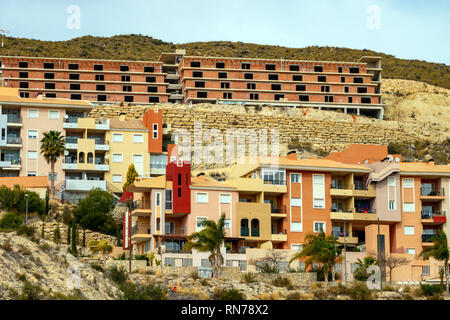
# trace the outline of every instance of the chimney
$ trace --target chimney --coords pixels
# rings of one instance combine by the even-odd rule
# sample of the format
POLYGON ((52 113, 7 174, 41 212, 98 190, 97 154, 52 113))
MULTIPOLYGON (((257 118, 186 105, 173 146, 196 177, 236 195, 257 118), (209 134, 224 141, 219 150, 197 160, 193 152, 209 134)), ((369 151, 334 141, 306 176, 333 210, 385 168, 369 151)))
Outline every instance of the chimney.
POLYGON ((290 150, 289 152, 288 150, 287 157, 288 159, 292 160, 296 160, 297 158, 297 151, 295 150, 290 150))

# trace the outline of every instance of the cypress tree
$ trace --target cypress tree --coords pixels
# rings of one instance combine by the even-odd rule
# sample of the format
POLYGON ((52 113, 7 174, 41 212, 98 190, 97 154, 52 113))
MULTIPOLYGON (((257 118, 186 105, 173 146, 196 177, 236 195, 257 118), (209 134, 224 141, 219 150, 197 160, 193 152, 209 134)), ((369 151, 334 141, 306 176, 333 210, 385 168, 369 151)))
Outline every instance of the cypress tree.
POLYGON ((67 244, 69 245, 71 242, 71 229, 69 224, 67 227, 67 244))
POLYGON ((54 231, 53 237, 53 241, 58 244, 60 242, 61 238, 60 230, 59 225, 59 223, 54 231))
POLYGON ((83 232, 82 245, 83 248, 86 247, 86 236, 85 229, 83 229, 83 232))
POLYGON ((44 239, 45 237, 45 229, 44 231, 45 226, 45 222, 42 223, 41 238, 44 239))
POLYGON ((72 250, 71 250, 73 255, 77 255, 77 228, 75 219, 76 218, 72 219, 72 250))

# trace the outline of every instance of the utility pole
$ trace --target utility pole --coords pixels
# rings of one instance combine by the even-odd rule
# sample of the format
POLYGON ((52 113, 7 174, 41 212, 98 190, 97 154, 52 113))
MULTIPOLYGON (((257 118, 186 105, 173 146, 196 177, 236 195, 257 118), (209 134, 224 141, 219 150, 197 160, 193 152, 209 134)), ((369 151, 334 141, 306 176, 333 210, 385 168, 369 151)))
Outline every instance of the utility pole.
POLYGON ((25 224, 29 223, 28 222, 28 193, 25 194, 26 202, 26 209, 25 224))
POLYGON ((345 287, 347 287, 347 269, 346 252, 346 218, 344 218, 344 271, 345 287))
POLYGON ((3 49, 4 45, 4 37, 5 35, 10 33, 10 31, 8 30, 0 29, 0 33, 2 36, 1 46, 3 49))
POLYGON ((128 226, 127 224, 128 232, 128 237, 129 255, 129 273, 131 273, 132 263, 132 251, 131 232, 131 224, 132 218, 131 220, 132 201, 130 197, 129 199, 129 203, 128 220, 128 226))

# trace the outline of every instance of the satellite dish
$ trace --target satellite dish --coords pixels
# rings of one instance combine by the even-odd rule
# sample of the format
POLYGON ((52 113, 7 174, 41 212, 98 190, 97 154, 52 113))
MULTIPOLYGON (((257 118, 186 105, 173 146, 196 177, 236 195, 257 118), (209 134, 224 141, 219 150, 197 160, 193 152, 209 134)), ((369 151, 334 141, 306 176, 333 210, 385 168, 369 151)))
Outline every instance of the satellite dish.
POLYGON ((395 157, 395 162, 398 163, 400 162, 400 158, 399 157, 395 157))
POLYGON ((66 113, 64 116, 65 119, 68 119, 69 117, 66 113))
POLYGON ((64 153, 65 156, 69 155, 69 151, 67 150, 65 150, 64 153))
POLYGON ((389 161, 393 161, 393 156, 392 155, 388 155, 388 157, 389 161))
POLYGON ((109 156, 107 155, 106 154, 104 158, 106 159, 109 159, 109 156))

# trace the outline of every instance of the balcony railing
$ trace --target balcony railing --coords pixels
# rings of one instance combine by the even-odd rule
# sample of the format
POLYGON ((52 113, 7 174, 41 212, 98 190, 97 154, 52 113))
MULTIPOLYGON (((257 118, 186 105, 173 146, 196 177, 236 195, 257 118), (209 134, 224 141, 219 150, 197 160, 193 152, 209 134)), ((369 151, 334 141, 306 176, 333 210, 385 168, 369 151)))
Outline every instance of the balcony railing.
POLYGON ((18 114, 6 114, 7 116, 7 123, 21 123, 21 116, 18 114))
POLYGON ((80 116, 79 117, 75 116, 68 116, 68 118, 66 118, 65 117, 64 122, 69 123, 78 123, 78 119, 80 118, 84 118, 80 116))
POLYGON ((11 163, 11 165, 20 165, 21 163, 21 159, 19 158, 5 157, 2 153, 1 157, 2 161, 12 162, 11 163))
POLYGON ((286 185, 286 180, 264 180, 264 184, 279 185, 286 185))
POLYGON ((21 144, 22 142, 21 137, 15 136, 10 136, 8 137, 7 138, 7 144, 21 144))
POLYGON ((357 210, 356 208, 356 213, 376 213, 376 211, 372 209, 368 208, 370 209, 362 209, 358 208, 357 210))
POLYGON ((165 231, 165 235, 168 236, 186 236, 185 231, 183 227, 181 227, 177 230, 178 229, 173 230, 169 230, 165 231))
POLYGON ((422 217, 422 219, 430 219, 434 217, 432 216, 444 216, 446 215, 445 211, 435 211, 431 212, 427 211, 422 211, 421 215, 422 217))
POLYGON ((81 137, 66 136, 65 142, 68 143, 77 144, 78 139, 81 139, 81 137))
POLYGON ((346 233, 342 232, 333 231, 332 234, 335 238, 344 237, 349 237, 349 233, 347 231, 346 233))
POLYGON ((135 225, 131 227, 131 235, 140 234, 151 234, 151 230, 152 229, 148 228, 144 230, 140 230, 139 227, 139 223, 136 223, 135 225))
POLYGON ((135 200, 133 203, 133 209, 151 209, 150 202, 149 200, 135 200))
POLYGON ((271 208, 271 213, 278 214, 285 214, 287 212, 286 207, 286 206, 281 207, 283 208, 271 208))
POLYGON ((422 242, 433 242, 433 239, 432 238, 436 236, 436 234, 422 234, 422 242))
POLYGON ((336 189, 343 190, 341 189, 352 190, 354 185, 350 184, 334 183, 331 183, 330 188, 332 189, 336 189))
POLYGON ((445 193, 443 187, 442 189, 432 188, 427 188, 421 187, 421 195, 424 196, 445 196, 445 193))

